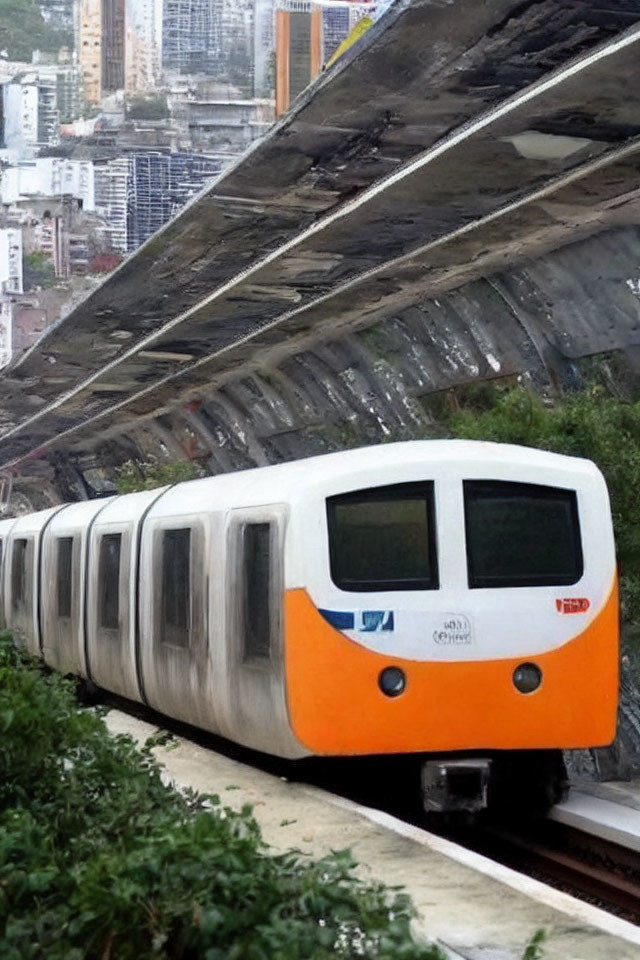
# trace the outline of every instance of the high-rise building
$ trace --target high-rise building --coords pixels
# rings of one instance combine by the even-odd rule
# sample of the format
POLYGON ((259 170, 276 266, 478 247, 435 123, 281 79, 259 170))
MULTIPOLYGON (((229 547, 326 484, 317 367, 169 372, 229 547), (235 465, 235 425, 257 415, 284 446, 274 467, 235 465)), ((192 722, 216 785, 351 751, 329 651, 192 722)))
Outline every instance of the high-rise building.
POLYGON ((291 103, 321 71, 323 60, 323 13, 321 7, 316 6, 307 0, 277 0, 276 19, 276 112, 278 116, 287 110, 291 103))
POLYGON ((18 228, 0 229, 0 293, 4 294, 8 293, 21 294, 23 289, 22 240, 22 231, 18 228))
POLYGON ((57 102, 57 80, 55 69, 45 70, 40 69, 16 75, 9 81, 0 86, 2 101, 2 143, 5 148, 15 152, 22 157, 33 155, 40 147, 57 145, 59 141, 59 114, 57 102))
POLYGON ((13 354, 13 302, 15 295, 23 294, 23 262, 22 233, 20 229, 14 228, 0 229, 0 367, 4 367, 11 361, 13 354))
POLYGON ((101 12, 102 16, 101 35, 102 46, 101 71, 101 86, 103 92, 112 92, 124 89, 125 71, 125 0, 101 0, 102 7, 101 12))
POLYGON ((95 162, 95 211, 108 225, 106 233, 109 242, 112 249, 124 254, 128 252, 127 219, 127 201, 130 170, 130 161, 128 157, 121 157, 114 159, 95 162))
POLYGON ((254 96, 258 98, 270 98, 274 95, 275 83, 275 0, 254 0, 253 24, 254 30, 254 50, 253 57, 254 79, 254 96))
MULTIPOLYGON (((86 99, 91 104, 98 105, 103 95, 122 90, 132 93, 152 91, 157 85, 161 67, 162 25, 161 0, 78 0, 79 6, 77 43, 86 99)), ((205 6, 207 0, 196 0, 205 6)))
MULTIPOLYGON (((377 0, 334 0, 335 5, 326 5, 309 0, 275 0, 276 10, 276 116, 287 110, 293 101, 319 73, 341 44, 347 38, 359 19, 368 13, 375 14, 377 0)), ((393 0, 384 0, 387 6, 393 0)))
POLYGON ((176 153, 163 153, 158 151, 134 154, 129 157, 129 173, 127 215, 127 243, 129 251, 133 251, 159 229, 208 181, 220 172, 222 165, 219 159, 196 154, 176 153))
POLYGON ((254 0, 164 0, 162 60, 164 69, 190 74, 205 74, 234 84, 244 89, 244 93, 253 93, 254 23, 254 0))
POLYGON ((153 91, 157 87, 160 76, 162 53, 162 0, 126 0, 125 17, 126 24, 125 43, 124 77, 125 89, 128 94, 145 93, 153 91))
POLYGON ((77 36, 77 43, 79 59, 83 80, 85 100, 92 105, 99 105, 102 95, 102 0, 79 0, 77 36))
POLYGON ((163 67, 185 73, 208 72, 214 43, 213 16, 217 0, 164 0, 162 36, 162 57, 163 67))
POLYGON ((95 205, 94 192, 94 168, 92 160, 75 160, 58 157, 39 157, 34 159, 9 165, 5 167, 0 178, 0 204, 7 206, 32 201, 45 197, 55 197, 70 196, 81 202, 82 208, 86 211, 92 211, 95 205))
POLYGON ((351 28, 352 16, 353 12, 346 7, 333 9, 329 8, 323 11, 323 58, 325 62, 329 60, 349 33, 351 28))
POLYGON ((82 74, 79 64, 72 63, 59 66, 56 71, 57 93, 57 102, 61 123, 70 123, 82 116, 84 104, 82 74))

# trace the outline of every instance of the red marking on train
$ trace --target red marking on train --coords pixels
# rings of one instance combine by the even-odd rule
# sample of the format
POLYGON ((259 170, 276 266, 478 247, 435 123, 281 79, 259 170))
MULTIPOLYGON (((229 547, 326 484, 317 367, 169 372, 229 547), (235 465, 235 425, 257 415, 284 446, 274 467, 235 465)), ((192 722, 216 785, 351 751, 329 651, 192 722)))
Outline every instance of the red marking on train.
POLYGON ((590 600, 586 598, 565 598, 563 599, 556 599, 556 608, 559 613, 565 614, 584 613, 590 608, 590 600))

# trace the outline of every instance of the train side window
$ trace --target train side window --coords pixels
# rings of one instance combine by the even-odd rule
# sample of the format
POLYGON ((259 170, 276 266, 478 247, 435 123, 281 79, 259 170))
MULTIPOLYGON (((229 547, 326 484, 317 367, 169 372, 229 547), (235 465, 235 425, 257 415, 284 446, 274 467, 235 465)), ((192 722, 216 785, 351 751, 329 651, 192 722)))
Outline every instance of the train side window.
POLYGON ((26 571, 27 539, 16 539, 13 544, 12 559, 12 605, 14 610, 18 610, 24 606, 26 602, 26 571))
POLYGON ((241 538, 242 560, 242 588, 241 607, 243 660, 267 659, 271 656, 272 622, 274 614, 273 587, 272 529, 275 530, 272 524, 265 522, 243 523, 241 538))
POLYGON ((367 489, 332 497, 327 500, 331 579, 341 590, 361 592, 396 590, 433 590, 439 587, 435 529, 434 489, 432 482, 419 482, 367 489))
POLYGON ((162 562, 162 593, 160 599, 162 642, 180 646, 188 646, 190 637, 191 623, 191 528, 165 530, 163 533, 162 562))
POLYGON ((119 629, 120 585, 120 571, 122 534, 106 534, 101 537, 100 546, 98 572, 99 585, 98 610, 98 622, 100 629, 115 630, 119 629))
POLYGON ((68 537, 57 538, 57 612, 59 618, 70 618, 72 603, 72 575, 73 553, 73 537, 68 537))
POLYGON ((579 581, 583 573, 583 561, 576 491, 539 485, 499 481, 464 481, 465 521, 469 588, 570 585, 579 581))

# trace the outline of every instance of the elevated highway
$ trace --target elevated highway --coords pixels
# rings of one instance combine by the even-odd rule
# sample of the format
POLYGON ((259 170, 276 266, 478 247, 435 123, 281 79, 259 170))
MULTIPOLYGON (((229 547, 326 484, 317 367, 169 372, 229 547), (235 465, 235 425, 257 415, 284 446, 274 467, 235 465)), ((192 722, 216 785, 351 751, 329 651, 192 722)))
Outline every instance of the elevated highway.
POLYGON ((361 439, 422 431, 428 418, 422 397, 471 380, 524 373, 543 383, 569 383, 578 358, 607 351, 635 349, 640 340, 640 0, 528 0, 399 0, 362 41, 315 83, 262 141, 206 190, 43 338, 0 380, 0 466, 33 505, 100 492, 115 466, 130 458, 190 456, 215 471, 297 456, 361 439))

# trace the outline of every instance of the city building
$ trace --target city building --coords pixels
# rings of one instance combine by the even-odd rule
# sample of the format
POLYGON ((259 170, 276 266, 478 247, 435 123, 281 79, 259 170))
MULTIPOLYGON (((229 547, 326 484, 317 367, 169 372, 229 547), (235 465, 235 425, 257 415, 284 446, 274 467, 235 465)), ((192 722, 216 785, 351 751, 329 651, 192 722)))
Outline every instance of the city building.
POLYGON ((273 101, 269 99, 231 99, 202 96, 185 101, 183 105, 184 120, 186 124, 189 142, 193 150, 211 153, 229 161, 243 153, 254 140, 264 135, 273 123, 274 117, 273 101))
POLYGON ((54 69, 17 73, 9 79, 0 79, 0 86, 2 101, 2 118, 1 147, 14 152, 21 157, 34 156, 40 147, 59 144, 59 113, 57 103, 57 77, 54 69))
POLYGON ((129 177, 127 203, 127 239, 128 251, 132 251, 142 244, 167 222, 182 206, 223 168, 219 159, 197 154, 158 152, 132 154, 129 158, 129 177))
POLYGON ((111 248, 123 254, 127 253, 129 248, 128 243, 127 221, 128 207, 127 203, 130 171, 130 162, 128 156, 94 162, 95 206, 95 211, 106 224, 105 233, 111 248))
POLYGON ((0 293, 0 368, 4 367, 10 363, 13 355, 13 305, 10 298, 0 293))
POLYGON ((20 229, 8 228, 0 230, 0 367, 6 366, 11 360, 13 355, 14 323, 14 298, 23 293, 23 264, 22 233, 20 229))
POLYGON ((392 0, 326 0, 316 3, 311 0, 276 0, 276 116, 285 112, 293 101, 320 72, 351 32, 361 18, 368 15, 374 17, 389 6, 392 0))
POLYGON ((102 0, 78 0, 79 6, 78 11, 77 40, 78 56, 83 79, 84 95, 87 102, 92 105, 99 105, 102 94, 102 0))
POLYGON ((3 206, 7 207, 44 198, 59 198, 63 196, 69 196, 78 200, 82 209, 92 212, 95 208, 94 181, 94 165, 92 161, 71 160, 57 157, 43 157, 28 161, 22 161, 5 167, 0 176, 0 200, 3 206))
POLYGON ((160 80, 162 55, 162 0, 126 0, 125 14, 126 20, 124 69, 124 83, 127 94, 149 93, 155 90, 160 80))
POLYGON ((253 70, 254 74, 254 96, 261 99, 274 97, 275 85, 275 0, 254 0, 254 12, 253 16, 254 36, 253 70))
MULTIPOLYGON (((89 0, 79 0, 79 9, 77 35, 78 53, 83 79, 85 100, 95 106, 100 105, 103 95, 125 90, 126 61, 129 65, 130 83, 135 84, 138 73, 133 59, 140 50, 141 45, 138 41, 138 28, 145 30, 145 12, 149 14, 149 4, 143 0, 89 0), (129 51, 127 62, 126 39, 128 30, 133 49, 129 51), (143 6, 139 17, 132 14, 139 3, 143 6), (127 11, 130 16, 130 31, 126 21, 127 11)), ((151 50, 144 54, 140 72, 144 75, 149 67, 149 61, 155 53, 151 50)), ((154 28, 152 23, 149 28, 151 36, 154 28)))
POLYGON ((210 71, 214 37, 213 21, 214 17, 214 4, 218 4, 220 0, 164 0, 162 32, 162 62, 164 70, 173 70, 183 73, 206 73, 210 71))
POLYGON ((244 95, 252 95, 254 88, 254 0, 164 0, 163 15, 163 45, 162 52, 163 70, 195 75, 204 74, 236 84, 242 88, 244 95))
POLYGON ((84 109, 83 80, 81 68, 76 62, 58 66, 55 71, 57 88, 57 106, 60 124, 68 124, 72 123, 82 116, 84 109))
POLYGON ((125 89, 125 0, 101 0, 101 46, 101 89, 103 93, 109 93, 125 89))
POLYGON ((0 230, 0 294, 21 294, 23 290, 23 264, 22 233, 19 228, 5 228, 0 230))
POLYGON ((277 0, 276 7, 276 115, 280 115, 287 110, 293 101, 321 71, 323 63, 323 9, 306 0, 277 0))
POLYGON ((328 61, 333 55, 349 33, 352 27, 353 11, 345 7, 339 7, 334 9, 330 8, 323 11, 323 58, 324 62, 328 61))

